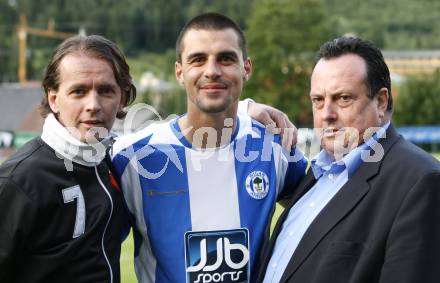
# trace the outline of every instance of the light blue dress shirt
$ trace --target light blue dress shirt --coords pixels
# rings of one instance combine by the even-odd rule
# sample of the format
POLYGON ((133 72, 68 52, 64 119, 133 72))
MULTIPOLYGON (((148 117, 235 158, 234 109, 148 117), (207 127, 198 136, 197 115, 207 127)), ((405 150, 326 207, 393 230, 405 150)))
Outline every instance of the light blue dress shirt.
POLYGON ((378 137, 382 138, 390 123, 389 121, 371 138, 347 154, 340 161, 335 161, 333 157, 323 150, 311 161, 311 166, 314 176, 317 181, 313 187, 302 197, 294 204, 284 222, 280 233, 277 238, 274 249, 265 274, 264 283, 278 283, 280 280, 288 264, 300 241, 312 222, 327 204, 337 193, 359 167, 362 162, 362 155, 363 151, 368 150, 377 143, 378 137))

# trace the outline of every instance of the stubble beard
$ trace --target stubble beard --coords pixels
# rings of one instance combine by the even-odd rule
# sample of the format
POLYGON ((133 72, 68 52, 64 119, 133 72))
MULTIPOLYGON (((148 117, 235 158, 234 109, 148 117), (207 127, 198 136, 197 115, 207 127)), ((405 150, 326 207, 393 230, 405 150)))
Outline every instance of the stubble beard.
POLYGON ((204 103, 203 99, 197 98, 195 102, 196 105, 199 110, 205 113, 212 114, 218 114, 226 111, 232 104, 232 97, 229 96, 223 99, 222 98, 222 103, 216 103, 212 105, 209 105, 209 103, 204 103))

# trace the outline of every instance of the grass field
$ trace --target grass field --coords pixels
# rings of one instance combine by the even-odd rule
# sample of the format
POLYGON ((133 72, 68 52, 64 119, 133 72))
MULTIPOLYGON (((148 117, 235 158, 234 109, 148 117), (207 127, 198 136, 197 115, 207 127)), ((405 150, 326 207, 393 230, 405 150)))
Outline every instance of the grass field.
MULTIPOLYGON (((133 243, 131 233, 124 242, 122 246, 121 261, 121 283, 137 283, 133 265, 133 243)), ((281 213, 283 209, 278 203, 274 216, 272 220, 272 229, 281 213)), ((435 153, 437 154, 432 154, 440 161, 440 153, 435 153)))
POLYGON ((124 242, 122 246, 121 256, 120 260, 121 266, 121 283, 137 283, 137 282, 134 270, 133 257, 134 246, 133 243, 132 234, 130 234, 124 242))

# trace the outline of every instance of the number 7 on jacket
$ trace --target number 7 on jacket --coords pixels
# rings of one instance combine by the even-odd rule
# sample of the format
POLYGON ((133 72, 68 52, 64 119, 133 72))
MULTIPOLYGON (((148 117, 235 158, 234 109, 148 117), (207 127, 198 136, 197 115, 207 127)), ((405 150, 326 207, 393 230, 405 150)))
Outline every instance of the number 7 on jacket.
POLYGON ((75 225, 73 234, 73 238, 76 238, 83 234, 85 229, 85 220, 86 216, 85 209, 85 204, 84 197, 81 190, 79 185, 75 185, 77 186, 70 187, 62 190, 63 197, 64 203, 68 203, 73 202, 76 197, 77 201, 77 209, 75 225))

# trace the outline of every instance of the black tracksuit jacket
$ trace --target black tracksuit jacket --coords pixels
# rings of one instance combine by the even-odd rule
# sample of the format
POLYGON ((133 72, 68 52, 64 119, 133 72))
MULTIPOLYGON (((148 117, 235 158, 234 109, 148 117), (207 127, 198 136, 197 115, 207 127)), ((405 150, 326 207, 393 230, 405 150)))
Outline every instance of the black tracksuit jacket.
POLYGON ((111 186, 108 167, 105 161, 95 167, 89 167, 73 163, 73 171, 67 171, 63 159, 58 158, 53 150, 38 137, 23 147, 7 161, 0 166, 0 283, 7 283, 63 283, 120 282, 119 262, 121 238, 121 227, 123 219, 123 211, 122 192, 111 186))

